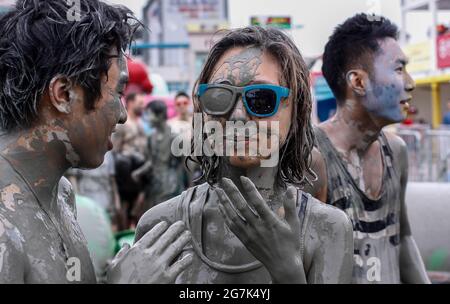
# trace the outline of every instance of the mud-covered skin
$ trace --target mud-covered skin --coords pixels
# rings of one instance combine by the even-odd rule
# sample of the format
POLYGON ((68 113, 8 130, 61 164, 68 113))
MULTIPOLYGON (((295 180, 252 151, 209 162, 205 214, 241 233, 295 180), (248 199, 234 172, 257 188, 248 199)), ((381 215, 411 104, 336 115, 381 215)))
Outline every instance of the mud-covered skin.
MULTIPOLYGON (((349 283, 351 279, 353 241, 351 224, 345 214, 336 208, 324 204, 312 198, 310 202, 310 215, 306 226, 305 239, 305 248, 303 264, 304 274, 307 283, 349 283)), ((229 265, 239 265, 254 262, 255 258, 241 241, 228 227, 219 209, 219 200, 214 190, 207 201, 202 214, 203 218, 202 241, 204 245, 204 252, 210 260, 229 265)), ((212 269, 207 265, 193 252, 192 247, 186 247, 183 255, 190 253, 194 254, 193 264, 177 278, 177 283, 223 283, 227 284, 252 283, 270 283, 277 282, 270 274, 269 269, 283 269, 283 260, 270 261, 267 266, 244 273, 232 274, 219 271, 212 269)), ((180 195, 151 209, 142 217, 137 227, 136 240, 138 240, 148 231, 161 220, 171 223, 179 220, 177 209, 180 199, 180 195)), ((277 283, 295 283, 295 279, 289 278, 286 271, 286 278, 277 283)), ((190 203, 195 204, 202 197, 197 193, 190 203)), ((277 213, 284 214, 283 209, 279 209, 277 213)))
MULTIPOLYGON (((336 115, 329 120, 319 125, 330 140, 354 181, 369 199, 377 200, 382 192, 383 164, 379 139, 382 128, 386 125, 404 120, 404 109, 411 97, 411 92, 414 88, 414 82, 407 72, 405 67, 407 60, 396 41, 390 37, 379 41, 381 50, 374 58, 372 75, 362 70, 350 70, 347 75, 347 98, 339 103, 336 115)), ((400 214, 400 255, 399 260, 385 261, 393 272, 397 272, 402 283, 429 283, 424 265, 411 234, 405 203, 405 194, 408 175, 407 152, 405 143, 396 135, 385 133, 393 155, 392 164, 400 176, 400 201, 388 202, 394 204, 399 204, 400 214)), ((313 162, 323 160, 319 153, 313 157, 313 162)), ((329 184, 326 173, 322 178, 329 184)))
MULTIPOLYGON (((240 87, 255 84, 268 84, 284 86, 283 77, 277 60, 270 54, 257 47, 247 46, 249 47, 234 47, 225 52, 221 58, 217 63, 213 73, 208 82, 215 84, 227 84, 240 87)), ((251 141, 256 139, 257 144, 264 139, 268 143, 267 148, 272 151, 278 147, 272 147, 271 135, 277 137, 279 146, 282 146, 286 140, 291 124, 293 104, 292 98, 288 98, 282 99, 280 107, 277 113, 272 116, 263 118, 250 115, 245 108, 241 96, 236 102, 233 110, 223 116, 213 116, 207 115, 204 121, 216 121, 220 123, 225 131, 227 122, 241 122, 245 124, 249 122, 255 122, 258 129, 258 133, 254 139, 252 135, 251 141), (260 127, 259 122, 267 123, 267 130, 263 131, 260 127), (273 123, 278 123, 279 131, 273 127, 273 123)), ((226 158, 232 166, 245 168, 250 167, 260 167, 261 161, 270 157, 263 156, 259 153, 255 156, 246 155, 237 157, 239 145, 244 144, 246 151, 251 148, 249 142, 245 143, 240 142, 243 138, 236 137, 234 139, 236 143, 235 148, 234 155, 226 158)), ((223 145, 225 148, 226 144, 224 141, 223 145)), ((233 140, 231 136, 228 140, 233 140)))
MULTIPOLYGON (((188 206, 198 206, 205 203, 201 210, 190 218, 190 227, 192 235, 201 239, 203 254, 211 261, 223 265, 218 267, 211 267, 201 259, 199 253, 194 250, 194 263, 176 279, 178 283, 350 283, 352 263, 352 239, 351 224, 344 213, 336 209, 311 199, 305 231, 300 228, 299 219, 295 212, 297 198, 292 196, 287 199, 287 185, 280 185, 276 182, 277 164, 273 167, 261 167, 261 156, 245 156, 224 156, 219 172, 220 179, 214 189, 207 185, 198 187, 188 206), (257 262, 256 258, 262 264, 260 268, 232 273, 227 272, 227 268, 257 262), (301 253, 301 235, 305 235, 305 250, 301 253), (258 216, 248 209, 252 207, 258 216), (239 209, 240 217, 233 209, 239 209)), ((272 56, 255 46, 229 48, 218 62, 209 83, 225 83, 237 86, 244 86, 254 83, 268 83, 276 85, 284 85, 278 61, 272 56)), ((282 101, 282 105, 276 114, 267 118, 256 118, 248 114, 244 107, 241 99, 237 100, 234 109, 224 117, 207 116, 205 120, 216 120, 224 126, 227 121, 246 123, 251 120, 279 123, 279 145, 283 146, 291 126, 293 99, 287 98, 282 101)), ((136 241, 159 221, 173 222, 180 219, 179 205, 181 197, 176 197, 149 210, 141 219, 137 228, 136 241)), ((186 252, 192 252, 192 248, 187 247, 186 252)))
POLYGON ((94 168, 101 164, 105 153, 110 148, 109 137, 116 124, 125 121, 126 116, 119 94, 127 81, 128 75, 126 64, 116 48, 111 48, 111 67, 102 84, 102 96, 96 103, 94 111, 87 111, 84 103, 83 90, 62 75, 57 75, 50 83, 39 104, 39 118, 31 128, 14 130, 0 135, 0 212, 1 228, 0 243, 2 248, 0 274, 0 281, 15 283, 59 283, 71 282, 95 283, 95 276, 84 238, 76 220, 74 209, 74 199, 71 187, 67 180, 60 178, 69 167, 94 168), (79 278, 73 271, 67 276, 68 272, 74 264, 72 258, 77 258, 79 263, 79 278))
POLYGON ((64 177, 59 184, 58 194, 50 204, 54 217, 58 219, 55 226, 42 209, 25 184, 14 173, 5 161, 0 159, 0 171, 3 177, 8 175, 12 178, 0 179, 1 198, 0 203, 0 246, 3 250, 0 259, 0 283, 95 283, 95 275, 85 239, 76 220, 76 214, 74 196, 70 183, 64 177), (67 264, 67 257, 77 257, 80 262, 80 281, 69 281, 66 276, 72 264, 67 264), (59 234, 63 236, 64 242, 60 239, 59 234))
POLYGON ((108 279, 108 283, 147 284, 163 284, 174 283, 177 276, 191 264, 193 259, 193 255, 187 254, 178 260, 174 259, 181 254, 182 250, 191 240, 191 235, 189 231, 186 231, 184 223, 179 221, 170 224, 165 221, 161 221, 150 230, 131 247, 127 244, 121 249, 112 262, 107 274, 108 279))

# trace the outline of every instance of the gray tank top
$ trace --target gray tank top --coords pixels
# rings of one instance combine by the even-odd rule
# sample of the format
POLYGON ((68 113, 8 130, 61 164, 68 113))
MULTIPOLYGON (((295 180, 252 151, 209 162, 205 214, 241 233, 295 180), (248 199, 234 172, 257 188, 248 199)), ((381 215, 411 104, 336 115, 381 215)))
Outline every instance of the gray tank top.
POLYGON ((352 220, 354 235, 354 260, 353 279, 354 283, 400 283, 399 259, 400 251, 400 188, 400 178, 392 164, 392 151, 383 132, 381 132, 378 140, 380 144, 383 166, 383 176, 380 197, 376 200, 370 199, 358 186, 350 174, 338 153, 324 131, 319 128, 315 127, 316 145, 320 151, 325 161, 328 181, 327 202, 344 211, 352 220))
MULTIPOLYGON (((188 189, 181 194, 175 217, 178 220, 183 220, 186 224, 187 228, 192 234, 192 245, 189 245, 185 250, 193 250, 200 260, 210 268, 220 272, 239 274, 251 271, 263 267, 262 263, 257 260, 248 264, 242 265, 228 265, 212 261, 203 253, 202 238, 202 228, 203 208, 208 198, 211 186, 206 183, 188 189), (194 194, 201 199, 193 201, 194 194)), ((305 219, 308 217, 310 208, 309 200, 313 198, 310 195, 298 190, 297 195, 297 201, 296 208, 301 225, 300 246, 301 255, 304 260, 305 245, 305 234, 307 221, 305 219)))

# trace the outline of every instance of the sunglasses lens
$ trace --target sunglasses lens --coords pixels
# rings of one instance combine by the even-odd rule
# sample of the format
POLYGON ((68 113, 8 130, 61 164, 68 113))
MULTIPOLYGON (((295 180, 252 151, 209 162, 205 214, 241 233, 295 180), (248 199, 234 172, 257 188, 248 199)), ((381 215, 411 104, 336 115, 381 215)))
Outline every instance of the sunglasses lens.
POLYGON ((267 89, 253 89, 245 92, 245 98, 248 106, 251 111, 258 115, 267 115, 274 114, 273 112, 275 111, 277 98, 276 94, 273 90, 267 89))
POLYGON ((221 88, 211 88, 206 90, 202 96, 200 97, 200 101, 204 109, 207 113, 220 114, 225 114, 228 110, 232 101, 233 93, 227 89, 221 88))

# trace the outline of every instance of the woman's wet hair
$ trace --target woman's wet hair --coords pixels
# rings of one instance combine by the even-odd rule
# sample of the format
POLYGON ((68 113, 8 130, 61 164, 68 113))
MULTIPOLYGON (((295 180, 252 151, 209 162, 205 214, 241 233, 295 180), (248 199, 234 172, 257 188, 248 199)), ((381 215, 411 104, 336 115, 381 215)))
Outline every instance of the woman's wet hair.
POLYGON ((80 7, 70 7, 65 0, 19 0, 11 11, 0 18, 0 129, 7 131, 17 128, 29 128, 38 116, 39 102, 52 79, 58 75, 66 76, 74 84, 80 85, 84 89, 86 109, 90 110, 94 108, 95 103, 101 96, 102 76, 106 75, 111 65, 111 48, 116 47, 120 55, 128 48, 135 32, 141 25, 130 10, 122 6, 111 6, 96 0, 79 0, 80 7), (71 15, 74 9, 79 11, 79 15, 71 15))
MULTIPOLYGON (((229 50, 236 47, 258 47, 275 58, 279 65, 282 77, 281 83, 290 89, 290 97, 293 102, 292 124, 285 142, 280 149, 277 177, 277 181, 280 186, 286 183, 297 185, 302 185, 308 180, 306 175, 317 176, 310 168, 314 138, 311 120, 312 101, 310 87, 309 71, 298 49, 292 40, 281 31, 273 28, 264 28, 257 26, 252 26, 243 28, 220 32, 222 38, 213 45, 207 58, 203 69, 193 89, 194 112, 202 113, 196 93, 198 84, 209 82, 216 65, 224 54, 229 50)), ((204 155, 188 158, 200 164, 203 174, 201 178, 212 185, 218 181, 220 164, 223 158, 214 155, 210 157, 204 155)), ((192 151, 194 151, 194 141, 192 140, 192 151)))

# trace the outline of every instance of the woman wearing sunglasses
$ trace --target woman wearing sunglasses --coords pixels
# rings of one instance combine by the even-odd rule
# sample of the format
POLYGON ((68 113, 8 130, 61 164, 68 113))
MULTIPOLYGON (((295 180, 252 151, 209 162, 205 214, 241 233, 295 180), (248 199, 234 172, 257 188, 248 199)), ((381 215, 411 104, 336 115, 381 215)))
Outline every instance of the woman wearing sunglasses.
POLYGON ((151 209, 140 220, 136 235, 136 241, 161 220, 171 223, 183 219, 194 239, 178 259, 193 254, 193 264, 176 278, 178 283, 347 283, 351 280, 353 245, 351 222, 343 212, 316 200, 301 190, 309 181, 307 176, 315 176, 310 167, 314 139, 310 120, 311 106, 308 71, 298 50, 292 41, 279 30, 248 27, 227 32, 212 48, 194 90, 194 107, 196 113, 201 113, 204 125, 213 122, 226 128, 228 123, 256 123, 258 132, 241 136, 224 132, 224 142, 234 142, 246 148, 246 154, 231 153, 195 156, 201 166, 205 183, 187 190, 181 195, 151 209), (261 164, 271 156, 259 154, 251 155, 248 148, 252 139, 257 142, 268 141, 274 134, 278 140, 277 144, 270 147, 271 154, 278 154, 278 162, 272 167, 261 164), (267 128, 258 127, 266 123, 267 128))

